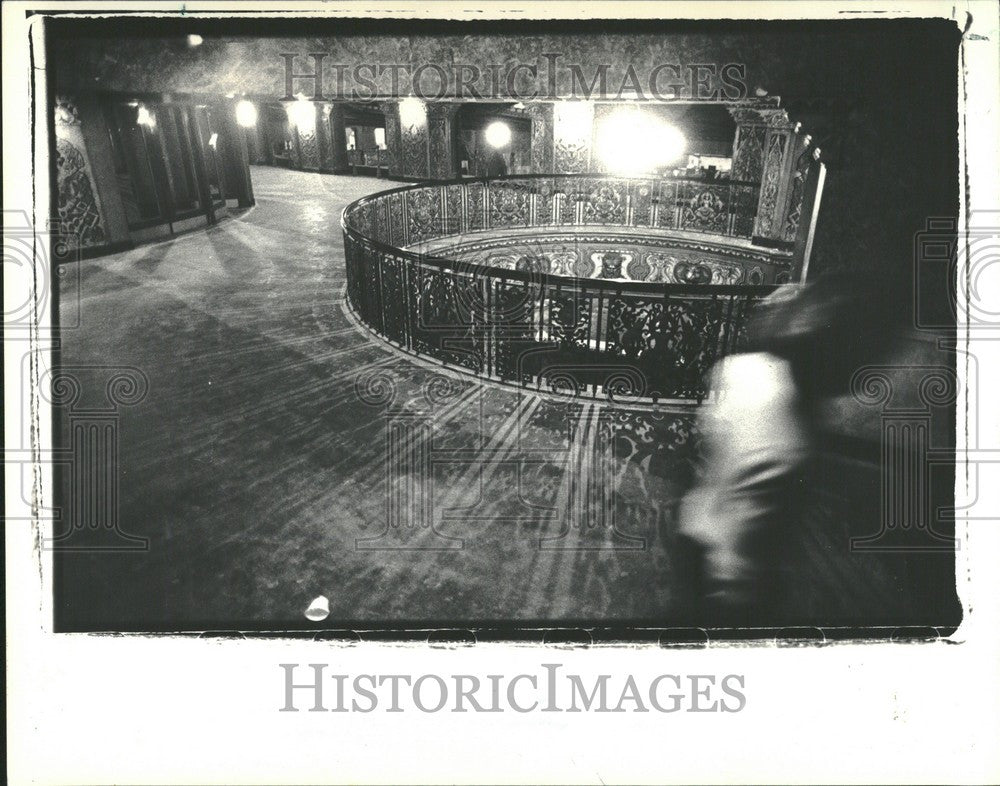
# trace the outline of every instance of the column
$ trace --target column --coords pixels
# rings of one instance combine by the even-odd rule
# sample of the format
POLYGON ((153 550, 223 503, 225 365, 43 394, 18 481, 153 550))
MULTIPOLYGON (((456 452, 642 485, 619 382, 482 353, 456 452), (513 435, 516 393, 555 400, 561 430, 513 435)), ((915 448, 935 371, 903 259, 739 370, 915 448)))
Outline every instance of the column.
POLYGON ((528 105, 526 111, 531 119, 531 174, 547 174, 553 172, 553 119, 554 111, 552 102, 536 102, 528 105))
POLYGON ((336 173, 345 173, 348 169, 348 163, 346 145, 345 105, 340 102, 333 102, 329 107, 326 125, 326 129, 329 136, 330 152, 329 168, 336 173))
POLYGON ((460 173, 456 154, 455 137, 456 133, 455 120, 460 105, 436 102, 428 105, 428 143, 430 158, 429 172, 432 178, 446 180, 457 178, 460 173))
POLYGON ((319 102, 306 101, 296 101, 287 103, 288 116, 293 129, 295 143, 296 161, 298 168, 309 171, 320 171, 320 153, 319 142, 317 138, 317 128, 323 119, 322 109, 319 102))
POLYGON ((227 199, 236 197, 239 207, 248 207, 254 205, 254 200, 249 168, 249 154, 246 134, 252 133, 254 129, 243 129, 236 121, 235 108, 231 103, 213 107, 219 120, 220 141, 219 150, 223 170, 224 188, 227 199))
POLYGON ((382 106, 386 119, 386 142, 390 157, 390 176, 409 179, 427 179, 430 175, 430 148, 428 142, 428 116, 427 103, 412 96, 397 102, 387 102, 382 106))
POLYGON ((56 168, 55 211, 59 225, 56 229, 67 241, 74 251, 87 248, 103 248, 128 240, 128 227, 114 172, 107 127, 99 107, 92 95, 59 95, 54 108, 55 144, 53 159, 56 168))
POLYGON ((390 177, 401 177, 401 125, 399 116, 398 101, 389 101, 382 104, 381 108, 385 118, 385 133, 387 164, 388 172, 390 177))
POLYGON ((775 108, 738 107, 729 110, 738 125, 734 142, 732 177, 735 180, 759 183, 760 187, 753 234, 755 240, 771 245, 784 242, 785 232, 784 220, 788 199, 791 167, 799 152, 798 125, 789 121, 786 110, 775 108))

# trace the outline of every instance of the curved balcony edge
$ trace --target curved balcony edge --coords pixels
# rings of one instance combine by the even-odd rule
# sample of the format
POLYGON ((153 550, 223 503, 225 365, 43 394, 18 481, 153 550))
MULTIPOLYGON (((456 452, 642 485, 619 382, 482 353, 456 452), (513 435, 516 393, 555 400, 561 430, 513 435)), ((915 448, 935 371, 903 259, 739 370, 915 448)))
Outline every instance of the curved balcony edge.
MULTIPOLYGON (((473 262, 414 251, 395 241, 410 239, 404 226, 409 208, 401 195, 434 189, 443 220, 438 226, 451 230, 468 226, 467 192, 462 191, 461 222, 449 222, 445 188, 469 184, 464 180, 445 184, 405 186, 365 197, 345 207, 341 219, 347 275, 346 304, 356 319, 384 340, 406 352, 484 379, 537 390, 629 403, 699 402, 708 394, 706 373, 715 361, 745 344, 747 320, 756 303, 774 291, 777 285, 689 284, 570 277, 542 271, 501 269, 473 262), (374 204, 380 215, 356 221, 362 210, 374 204)), ((482 188, 504 187, 511 181, 544 180, 546 176, 515 176, 498 180, 475 181, 482 188)))

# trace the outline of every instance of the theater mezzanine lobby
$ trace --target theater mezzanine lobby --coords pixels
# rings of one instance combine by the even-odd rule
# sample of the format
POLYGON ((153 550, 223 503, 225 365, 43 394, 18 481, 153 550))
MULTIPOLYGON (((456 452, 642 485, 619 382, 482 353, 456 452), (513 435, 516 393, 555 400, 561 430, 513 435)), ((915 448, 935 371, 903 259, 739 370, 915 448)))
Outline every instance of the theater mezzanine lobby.
MULTIPOLYGON (((114 55, 101 43, 64 51, 55 59, 54 204, 72 257, 59 274, 60 366, 48 375, 61 443, 86 458, 56 478, 79 520, 57 526, 56 621, 63 630, 305 630, 515 624, 566 627, 613 623, 640 627, 693 626, 692 581, 677 531, 681 505, 702 467, 700 405, 716 396, 708 379, 713 363, 746 347, 748 321, 762 299, 810 280, 811 270, 851 251, 823 218, 853 211, 869 175, 851 163, 838 125, 848 113, 836 100, 784 102, 767 92, 718 101, 424 101, 403 94, 364 102, 267 96, 268 73, 250 85, 230 67, 282 47, 266 39, 227 41, 170 42, 182 68, 165 74, 142 60, 143 44, 114 55), (831 142, 831 205, 824 206, 827 170, 817 137, 831 142), (114 404, 112 421, 100 421, 93 403, 103 392, 114 404), (329 603, 321 619, 303 614, 317 596, 329 603)), ((815 495, 787 569, 800 612, 787 623, 911 625, 950 607, 900 553, 851 551, 852 539, 870 534, 879 499, 877 416, 848 396, 824 424, 853 450, 825 457, 818 473, 841 484, 815 495)), ((912 345, 905 359, 921 358, 925 345, 912 345)))
MULTIPOLYGON (((641 409, 502 386, 409 357, 363 329, 344 306, 344 247, 336 228, 345 205, 386 185, 378 180, 254 167, 256 207, 209 229, 89 261, 80 281, 80 305, 87 313, 86 330, 68 333, 64 353, 82 366, 141 366, 149 391, 137 406, 122 409, 119 452, 123 474, 119 520, 127 534, 154 539, 148 553, 73 554, 61 564, 64 582, 85 574, 89 581, 68 602, 67 614, 83 627, 125 623, 211 627, 217 620, 233 620, 255 627, 294 624, 313 595, 326 595, 340 620, 539 619, 574 621, 611 615, 684 621, 683 591, 669 562, 676 507, 691 475, 696 437, 694 411, 641 409), (417 423, 406 439, 398 489, 386 490, 387 421, 417 423), (415 456, 433 449, 433 500, 405 486, 413 477, 415 456), (599 482, 615 488, 615 525, 587 530, 588 517, 600 513, 599 482), (433 527, 405 519, 419 503, 428 506, 433 527), (410 508, 387 511, 392 490, 407 497, 410 508)), ((842 566, 830 562, 836 534, 817 529, 809 565, 852 600, 842 566)), ((858 569, 865 593, 878 581, 891 610, 893 577, 873 558, 858 569)))
MULTIPOLYGON (((78 597, 83 619, 88 608, 110 609, 123 618, 155 609, 157 621, 230 619, 284 623, 298 618, 313 595, 327 594, 334 614, 346 619, 525 618, 587 618, 616 610, 636 617, 659 616, 670 604, 669 570, 648 555, 661 552, 686 464, 690 459, 692 415, 618 412, 606 403, 580 402, 484 383, 416 361, 365 333, 344 309, 344 249, 337 227, 343 206, 386 185, 374 179, 330 176, 259 167, 253 169, 257 206, 207 231, 91 261, 81 280, 81 303, 93 328, 68 340, 65 352, 81 363, 141 365, 150 381, 146 399, 123 415, 121 453, 127 487, 120 515, 132 534, 157 537, 148 555, 122 554, 119 567, 78 597), (426 449, 434 441, 439 494, 433 501, 436 528, 412 527, 405 541, 386 534, 386 496, 382 488, 387 406, 418 418, 433 415, 433 433, 417 434, 426 449), (631 452, 612 467, 630 513, 618 549, 590 552, 567 518, 585 506, 588 490, 575 482, 599 423, 617 421, 631 452), (639 432, 657 431, 656 450, 639 432), (155 369, 135 361, 143 356, 158 358, 155 369), (148 587, 166 587, 151 598, 148 587), (537 548, 547 538, 553 549, 537 548)), ((85 555, 74 555, 74 569, 89 571, 85 555)))

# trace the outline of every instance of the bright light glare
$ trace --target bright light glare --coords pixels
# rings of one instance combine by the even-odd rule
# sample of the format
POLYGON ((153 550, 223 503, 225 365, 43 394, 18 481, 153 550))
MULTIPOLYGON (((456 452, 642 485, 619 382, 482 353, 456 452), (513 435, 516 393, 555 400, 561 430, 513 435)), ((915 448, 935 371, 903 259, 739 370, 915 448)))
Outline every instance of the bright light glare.
POLYGON ((287 108, 288 117, 300 132, 308 135, 315 130, 315 109, 313 105, 308 99, 300 99, 290 103, 287 108))
POLYGON ((138 107, 137 112, 136 122, 141 125, 146 125, 150 130, 156 127, 155 117, 146 106, 140 104, 138 107))
POLYGON ((199 35, 195 34, 191 34, 187 36, 187 42, 189 47, 195 47, 201 45, 203 42, 203 37, 199 35))
POLYGON ((568 101, 555 103, 555 127, 560 138, 566 140, 589 140, 592 132, 593 116, 593 103, 580 101, 568 101))
POLYGON ((624 174, 648 172, 658 167, 671 164, 683 155, 687 141, 678 129, 653 117, 639 109, 623 109, 613 114, 601 123, 597 135, 596 146, 598 154, 610 171, 624 174))
POLYGON ((257 123, 258 115, 255 105, 250 100, 241 100, 236 105, 236 118, 237 122, 241 127, 248 128, 254 127, 257 123))
POLYGON ((426 108, 424 104, 421 100, 414 97, 408 97, 400 102, 399 107, 400 122, 404 129, 413 130, 422 126, 426 121, 426 108))
POLYGON ((494 148, 502 148, 507 146, 511 139, 511 129, 507 124, 500 121, 495 121, 485 128, 485 138, 487 143, 494 148))

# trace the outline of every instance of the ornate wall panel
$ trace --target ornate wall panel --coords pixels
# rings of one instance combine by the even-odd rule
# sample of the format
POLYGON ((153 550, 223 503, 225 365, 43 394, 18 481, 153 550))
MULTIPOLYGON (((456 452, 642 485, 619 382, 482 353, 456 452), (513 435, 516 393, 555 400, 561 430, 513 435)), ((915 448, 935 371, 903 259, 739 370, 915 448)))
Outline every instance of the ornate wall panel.
POLYGON ((328 103, 322 103, 317 106, 317 138, 319 154, 319 168, 329 170, 334 168, 333 153, 333 146, 331 136, 330 120, 332 105, 328 103))
POLYGON ((59 218, 59 230, 73 247, 95 247, 103 245, 107 242, 101 208, 83 138, 78 110, 72 98, 60 95, 56 100, 55 115, 57 195, 57 207, 59 218))
POLYGON ((433 103, 428 105, 427 121, 428 127, 428 143, 430 147, 430 176, 439 179, 452 179, 458 174, 454 165, 454 151, 453 146, 454 120, 459 107, 453 104, 433 103))
POLYGON ((629 223, 633 226, 652 226, 653 192, 652 185, 644 181, 633 184, 630 190, 631 213, 629 223))
POLYGON ((312 124, 304 127, 294 126, 294 132, 296 136, 298 145, 298 164, 302 169, 318 170, 321 165, 319 134, 318 127, 326 120, 318 103, 310 103, 314 116, 312 124))
POLYGON ((663 239, 622 237, 614 239, 586 233, 570 234, 553 232, 528 239, 522 236, 496 237, 469 242, 435 244, 432 252, 450 258, 488 266, 496 269, 521 270, 582 278, 675 284, 707 284, 726 285, 746 283, 768 284, 787 283, 791 277, 791 257, 720 248, 691 241, 674 241, 673 245, 663 239))
POLYGON ((530 183, 523 181, 511 181, 502 184, 498 183, 493 185, 489 190, 489 215, 491 227, 526 227, 530 225, 530 183))
POLYGON ((394 112, 398 124, 399 142, 396 174, 403 177, 426 178, 430 177, 428 155, 429 151, 428 116, 426 104, 416 99, 407 99, 394 105, 394 112))
POLYGON ((450 185, 445 188, 446 216, 446 222, 447 234, 456 234, 464 231, 465 227, 463 187, 459 185, 450 185))
POLYGON ((545 174, 553 171, 553 105, 548 103, 529 104, 526 110, 532 120, 531 135, 531 171, 535 174, 545 174))
POLYGON ((768 132, 764 164, 755 230, 755 235, 770 238, 776 229, 780 234, 781 228, 781 206, 780 201, 785 179, 785 158, 790 132, 772 129, 768 132))
POLYGON ((400 170, 400 174, 405 177, 425 178, 429 176, 427 150, 428 139, 426 126, 407 129, 402 131, 402 143, 401 147, 402 159, 400 170))
POLYGON ((442 191, 436 188, 428 188, 406 192, 406 199, 407 221, 409 244, 418 243, 427 238, 439 236, 445 231, 441 201, 442 191))
POLYGON ((804 137, 799 144, 801 151, 794 161, 788 193, 787 208, 783 231, 783 239, 787 242, 793 242, 796 238, 802 214, 803 201, 806 183, 809 176, 811 166, 816 157, 815 152, 810 147, 809 137, 804 137))
POLYGON ((402 138, 398 102, 384 102, 381 107, 385 117, 386 158, 388 170, 391 175, 400 176, 402 163, 402 138))
POLYGON ((763 150, 766 128, 758 125, 738 126, 735 141, 731 175, 734 180, 754 182, 759 182, 761 178, 763 169, 763 150))
POLYGON ((681 224, 681 229, 720 233, 724 234, 729 221, 730 209, 728 202, 730 190, 727 186, 712 186, 707 184, 697 187, 695 194, 685 199, 682 209, 681 224))
POLYGON ((487 226, 486 221, 486 187, 481 183, 473 182, 468 184, 467 188, 468 208, 468 228, 473 231, 483 229, 487 226))
POLYGON ((584 223, 590 223, 620 225, 625 223, 627 206, 628 182, 605 179, 592 181, 587 190, 583 204, 583 217, 584 223))

